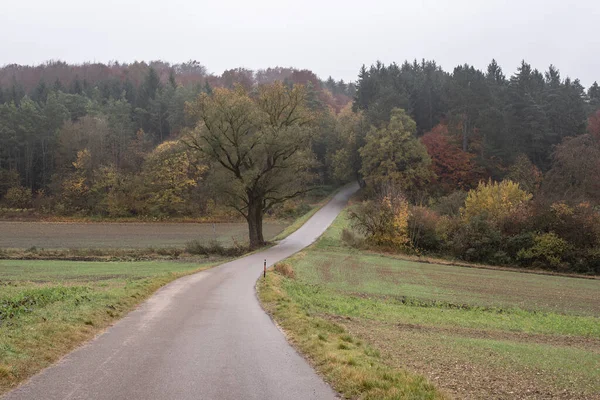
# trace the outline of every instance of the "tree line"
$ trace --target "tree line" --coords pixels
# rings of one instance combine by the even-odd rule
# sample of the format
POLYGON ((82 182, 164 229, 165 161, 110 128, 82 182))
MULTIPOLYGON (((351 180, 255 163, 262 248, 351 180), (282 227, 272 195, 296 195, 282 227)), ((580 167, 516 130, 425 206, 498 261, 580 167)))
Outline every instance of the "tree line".
POLYGON ((310 71, 279 68, 256 71, 235 68, 215 77, 194 61, 183 65, 154 64, 70 66, 68 77, 48 85, 45 80, 66 69, 62 63, 34 67, 7 66, 2 71, 0 82, 7 82, 6 71, 17 71, 3 88, 0 109, 0 195, 5 206, 16 208, 32 207, 49 213, 118 216, 216 216, 234 212, 248 220, 252 248, 262 245, 262 216, 281 210, 283 204, 319 184, 359 181, 369 204, 355 220, 372 242, 415 251, 431 251, 473 261, 514 264, 526 260, 581 267, 595 265, 596 239, 578 239, 572 226, 595 226, 600 200, 600 187, 595 178, 600 171, 600 90, 595 82, 587 91, 577 79, 562 78, 555 66, 542 73, 523 62, 508 79, 494 60, 484 72, 465 64, 447 73, 432 60, 412 63, 362 66, 356 84, 330 79, 322 81, 310 71), (563 247, 563 255, 539 253, 563 247), (41 74, 46 78, 33 85, 31 80, 41 74), (97 72, 81 78, 87 68, 97 72), (573 255, 582 248, 583 261, 573 255), (373 226, 385 230, 374 234, 373 226))
POLYGON ((354 93, 354 84, 330 79, 322 82, 312 71, 278 67, 255 71, 239 68, 226 71, 220 76, 208 74, 205 67, 194 61, 173 65, 162 62, 123 64, 95 64, 71 65, 61 62, 51 62, 36 67, 9 65, 0 69, 0 195, 6 207, 27 208, 35 205, 51 212, 112 215, 173 215, 205 213, 211 202, 205 188, 190 182, 205 178, 200 171, 206 172, 206 168, 190 171, 188 180, 183 179, 183 171, 179 171, 182 182, 176 191, 180 191, 178 201, 163 199, 164 204, 151 206, 159 179, 153 159, 167 162, 168 157, 182 158, 177 140, 185 129, 194 128, 196 120, 185 113, 185 104, 193 101, 201 94, 212 94, 214 89, 239 87, 247 90, 274 82, 283 82, 287 85, 301 84, 307 88, 311 108, 338 110, 350 101, 354 93), (132 194, 127 185, 134 185, 137 199, 126 202, 119 192, 132 194), (80 196, 81 187, 85 188, 86 196, 80 196))
POLYGON ((354 228, 364 235, 364 240, 349 231, 343 235, 349 245, 384 247, 388 250, 455 258, 473 262, 594 273, 600 272, 600 182, 595 178, 600 172, 600 92, 596 82, 587 91, 578 81, 562 77, 553 65, 543 74, 523 61, 511 78, 507 78, 494 60, 484 72, 467 65, 458 66, 449 74, 430 61, 387 65, 379 63, 361 69, 352 110, 342 110, 338 127, 344 145, 335 154, 334 174, 341 178, 355 177, 364 187, 364 201, 351 213, 354 228))

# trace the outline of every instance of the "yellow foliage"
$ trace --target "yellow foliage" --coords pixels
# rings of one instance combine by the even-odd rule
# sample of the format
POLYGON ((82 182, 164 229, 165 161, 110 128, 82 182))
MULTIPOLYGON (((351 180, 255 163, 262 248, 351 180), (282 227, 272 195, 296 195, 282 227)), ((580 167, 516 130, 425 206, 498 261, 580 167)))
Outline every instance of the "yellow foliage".
POLYGON ((465 219, 469 219, 474 216, 485 215, 492 221, 497 221, 515 212, 517 208, 531 199, 532 195, 521 189, 518 184, 508 180, 500 182, 493 182, 490 180, 486 183, 481 181, 477 188, 469 191, 466 199, 464 208, 461 209, 461 214, 465 219))
POLYGON ((560 203, 554 203, 551 205, 551 209, 554 214, 560 218, 571 216, 575 213, 574 212, 573 208, 566 204, 562 202, 558 202, 560 203))
POLYGON ((207 167, 200 164, 198 158, 176 141, 168 141, 159 145, 147 159, 144 168, 144 175, 150 191, 150 203, 166 213, 171 213, 188 200, 189 193, 192 188, 196 187, 207 167))
POLYGON ((388 243, 396 247, 405 247, 410 244, 410 239, 408 229, 409 205, 405 198, 393 199, 388 195, 382 199, 384 209, 389 212, 391 227, 391 229, 379 233, 377 240, 383 243, 388 243))
POLYGON ((355 211, 350 213, 350 217, 354 222, 354 226, 360 231, 366 235, 367 241, 377 246, 389 247, 396 249, 405 250, 409 249, 411 245, 408 222, 410 214, 409 204, 403 196, 386 194, 375 201, 370 201, 362 203, 355 211))
POLYGON ((91 155, 90 151, 86 148, 77 152, 77 157, 76 161, 71 164, 79 171, 83 171, 87 170, 90 166, 91 162, 91 155))
POLYGON ((31 205, 32 195, 31 189, 29 189, 19 185, 9 188, 2 201, 10 207, 15 208, 26 208, 31 205))

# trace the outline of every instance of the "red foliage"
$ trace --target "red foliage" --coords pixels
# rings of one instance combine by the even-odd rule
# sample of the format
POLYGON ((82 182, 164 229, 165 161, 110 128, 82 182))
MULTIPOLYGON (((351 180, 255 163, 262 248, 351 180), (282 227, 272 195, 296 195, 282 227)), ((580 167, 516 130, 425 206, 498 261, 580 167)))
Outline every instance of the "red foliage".
POLYGON ((597 140, 600 140, 600 109, 593 114, 588 118, 588 133, 597 140))
POLYGON ((458 189, 468 189, 476 185, 481 177, 473 160, 473 155, 462 150, 458 144, 454 143, 448 132, 448 126, 440 124, 435 127, 421 138, 422 143, 426 146, 428 153, 432 159, 432 167, 437 176, 438 181, 444 191, 452 191, 458 189))
POLYGON ((240 85, 248 91, 250 91, 255 82, 254 77, 254 71, 243 68, 237 68, 224 71, 221 77, 221 84, 227 88, 232 88, 236 85, 240 85))

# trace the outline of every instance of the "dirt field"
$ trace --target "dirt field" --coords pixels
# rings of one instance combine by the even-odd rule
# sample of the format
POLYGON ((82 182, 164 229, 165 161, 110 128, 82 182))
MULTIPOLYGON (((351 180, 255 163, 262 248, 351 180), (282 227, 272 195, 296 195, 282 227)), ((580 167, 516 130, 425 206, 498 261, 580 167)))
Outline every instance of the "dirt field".
MULTIPOLYGON (((239 242, 248 242, 246 223, 227 223, 215 224, 213 230, 213 224, 183 223, 68 223, 46 222, 16 222, 0 221, 0 248, 11 248, 26 249, 34 246, 41 249, 76 248, 136 248, 159 247, 182 247, 188 242, 196 239, 206 241, 215 239, 225 245, 230 245, 235 240, 239 242)), ((285 228, 286 224, 275 222, 264 222, 264 233, 267 240, 274 237, 285 228)))

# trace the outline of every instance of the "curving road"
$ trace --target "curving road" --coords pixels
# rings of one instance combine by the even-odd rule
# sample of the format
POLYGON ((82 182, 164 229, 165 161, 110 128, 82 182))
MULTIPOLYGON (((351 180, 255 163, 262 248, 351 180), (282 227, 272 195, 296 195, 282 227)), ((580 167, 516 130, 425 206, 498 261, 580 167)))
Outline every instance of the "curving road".
POLYGON ((269 399, 280 400, 335 399, 336 395, 332 390, 293 349, 259 304, 255 294, 255 282, 262 272, 264 258, 270 265, 297 252, 310 244, 324 232, 345 205, 350 195, 357 190, 357 185, 344 189, 319 211, 300 229, 272 248, 175 281, 161 289, 147 301, 96 339, 65 357, 55 365, 45 370, 20 387, 6 394, 2 399, 129 399, 175 399, 179 400, 194 399, 269 399))

